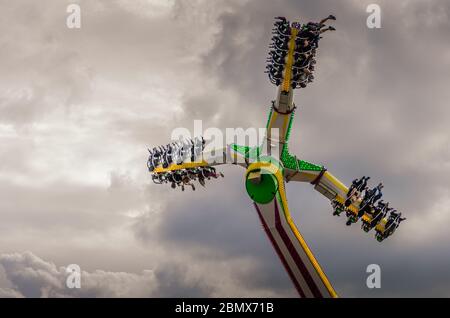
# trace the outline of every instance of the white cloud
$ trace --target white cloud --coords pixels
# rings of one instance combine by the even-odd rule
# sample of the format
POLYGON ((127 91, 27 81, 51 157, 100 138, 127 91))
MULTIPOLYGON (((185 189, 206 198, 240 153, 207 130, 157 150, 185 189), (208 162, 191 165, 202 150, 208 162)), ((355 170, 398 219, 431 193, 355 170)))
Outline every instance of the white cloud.
POLYGON ((81 289, 71 289, 66 286, 67 275, 65 267, 58 267, 54 264, 43 260, 39 258, 30 252, 23 253, 5 254, 0 255, 1 280, 13 287, 0 289, 0 294, 9 297, 119 297, 146 297, 151 296, 157 285, 156 279, 152 271, 144 271, 140 274, 134 274, 122 272, 110 272, 98 270, 91 273, 83 271, 81 274, 81 289))

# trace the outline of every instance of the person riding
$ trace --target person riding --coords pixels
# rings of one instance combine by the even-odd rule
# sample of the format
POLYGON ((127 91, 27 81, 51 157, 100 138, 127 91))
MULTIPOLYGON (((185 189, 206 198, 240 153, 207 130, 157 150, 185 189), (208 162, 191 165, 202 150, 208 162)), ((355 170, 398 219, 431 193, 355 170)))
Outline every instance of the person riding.
POLYGON ((174 142, 172 148, 172 162, 176 164, 181 164, 183 161, 181 150, 181 146, 178 142, 174 142))
POLYGON ((197 137, 192 141, 192 145, 191 160, 193 163, 201 154, 203 150, 203 138, 201 139, 198 137, 197 137))
MULTIPOLYGON (((310 22, 306 24, 306 28, 312 31, 312 32, 316 32, 320 31, 321 28, 325 27, 325 22, 327 22, 329 20, 336 20, 336 17, 333 15, 329 15, 329 16, 323 19, 317 23, 313 22, 310 22)), ((332 27, 327 27, 330 28, 335 29, 332 27)))
POLYGON ((376 211, 380 211, 381 214, 383 214, 383 216, 386 216, 388 212, 389 212, 393 209, 391 208, 389 208, 389 202, 385 202, 384 200, 379 200, 376 207, 376 211))
POLYGON ((279 29, 281 28, 284 31, 289 31, 284 33, 290 33, 290 25, 286 19, 287 18, 281 17, 276 17, 275 19, 277 20, 274 24, 275 27, 279 29))
POLYGON ((290 35, 285 34, 278 32, 272 36, 271 40, 275 42, 275 41, 279 41, 284 43, 285 42, 289 42, 290 38, 290 35))
POLYGON ((373 197, 371 201, 372 205, 373 204, 381 198, 383 194, 382 195, 381 189, 384 187, 382 183, 379 183, 377 187, 375 189, 376 192, 375 192, 373 197))
POLYGON ((321 34, 328 31, 334 31, 337 29, 333 28, 335 27, 329 26, 326 28, 321 28, 320 30, 320 34, 321 34))
POLYGON ((173 163, 173 158, 174 148, 173 144, 169 144, 165 153, 164 154, 165 163, 168 165, 164 167, 166 168, 169 167, 167 166, 173 163))
POLYGON ((286 57, 286 53, 288 52, 284 51, 279 51, 272 49, 274 50, 270 50, 269 55, 270 56, 274 57, 278 60, 281 60, 285 58, 286 57))
POLYGON ((380 234, 384 238, 386 238, 394 233, 397 227, 398 228, 400 223, 407 219, 401 217, 401 213, 398 213, 397 210, 393 209, 390 213, 388 220, 386 223, 384 232, 380 234))
POLYGON ((272 30, 274 34, 281 34, 287 36, 289 36, 291 33, 291 29, 289 25, 275 24, 275 28, 273 29, 272 30))
POLYGON ((385 226, 386 229, 390 227, 399 217, 400 214, 398 213, 396 209, 392 209, 390 212, 388 219, 385 226))
POLYGON ((153 152, 149 149, 148 148, 149 155, 147 163, 147 165, 149 172, 152 172, 155 168, 155 166, 153 164, 153 152))
POLYGON ((360 211, 361 211, 365 212, 371 205, 372 204, 372 200, 377 191, 376 187, 372 189, 366 188, 363 197, 362 202, 360 205, 360 211))
POLYGON ((380 200, 377 205, 375 209, 375 212, 373 216, 372 223, 376 224, 392 210, 392 208, 389 208, 389 202, 385 202, 382 200, 380 200))
POLYGON ((151 165, 156 168, 159 165, 160 161, 160 157, 158 149, 155 146, 152 151, 150 153, 150 159, 148 160, 151 160, 151 165))
POLYGON ((279 39, 273 41, 271 45, 269 45, 269 48, 272 48, 281 51, 287 51, 288 49, 288 41, 283 41, 279 39))
POLYGON ((162 164, 163 168, 167 168, 169 165, 169 163, 167 159, 167 151, 168 151, 166 146, 161 146, 160 148, 162 149, 160 153, 160 160, 162 164))
POLYGON ((181 181, 181 188, 183 192, 185 189, 185 185, 191 186, 192 190, 195 191, 195 186, 191 181, 191 177, 190 179, 189 173, 186 169, 180 171, 181 181))
POLYGON ((375 194, 376 193, 376 189, 371 189, 367 188, 367 190, 365 192, 364 196, 364 200, 367 201, 371 199, 375 194))
POLYGON ((323 19, 319 22, 320 25, 324 25, 326 21, 327 22, 329 20, 336 20, 336 17, 335 16, 330 14, 329 16, 323 19))
POLYGON ((366 233, 367 232, 369 231, 373 228, 384 218, 391 209, 387 206, 389 206, 389 202, 385 202, 382 200, 380 200, 377 205, 372 209, 373 213, 370 213, 371 216, 369 220, 364 221, 364 218, 363 221, 363 225, 362 227, 366 233))
POLYGON ((359 179, 355 179, 353 180, 351 185, 349 189, 348 188, 347 196, 349 196, 352 192, 354 189, 358 189, 361 184, 362 186, 363 181, 365 178, 365 176, 363 176, 363 177, 359 179))
POLYGON ((160 184, 161 182, 160 183, 160 178, 159 174, 155 174, 153 175, 152 176, 152 181, 156 184, 160 184))

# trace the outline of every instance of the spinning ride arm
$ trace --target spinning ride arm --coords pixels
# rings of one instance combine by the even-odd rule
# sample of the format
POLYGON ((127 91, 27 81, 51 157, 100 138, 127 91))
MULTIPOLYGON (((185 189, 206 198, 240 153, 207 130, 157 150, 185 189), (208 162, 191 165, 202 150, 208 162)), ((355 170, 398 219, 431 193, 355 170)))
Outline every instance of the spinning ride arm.
POLYGON ((174 171, 186 169, 190 169, 209 166, 210 167, 221 165, 230 162, 231 160, 230 150, 228 146, 227 147, 213 150, 208 152, 202 152, 200 156, 194 161, 190 161, 184 162, 179 164, 175 163, 170 164, 169 166, 165 168, 161 165, 160 165, 153 170, 152 173, 161 173, 174 171))

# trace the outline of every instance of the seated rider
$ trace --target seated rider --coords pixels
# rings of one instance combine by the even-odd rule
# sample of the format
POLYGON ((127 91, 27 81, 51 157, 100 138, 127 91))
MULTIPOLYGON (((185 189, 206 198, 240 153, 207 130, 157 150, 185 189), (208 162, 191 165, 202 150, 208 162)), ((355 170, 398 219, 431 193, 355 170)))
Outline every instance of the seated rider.
POLYGON ((174 181, 178 184, 179 183, 182 181, 182 173, 179 171, 174 171, 173 176, 174 181))
POLYGON ((279 20, 275 23, 283 23, 283 24, 287 23, 287 22, 286 18, 281 16, 277 16, 276 18, 275 16, 275 20, 279 20))
POLYGON ((328 31, 335 31, 336 29, 334 27, 330 26, 326 27, 328 28, 324 28, 320 29, 320 32, 321 34, 328 31))
POLYGON ((399 214, 396 209, 390 209, 390 211, 388 219, 386 223, 385 228, 387 228, 393 223, 394 223, 399 216, 399 214))
POLYGON ((376 212, 373 216, 372 223, 379 223, 383 217, 387 215, 392 209, 393 208, 389 208, 389 202, 385 202, 382 200, 381 199, 378 203, 378 204, 375 209, 375 213, 376 212))
POLYGON ((367 202, 374 196, 377 190, 375 189, 377 188, 371 189, 366 188, 368 189, 366 190, 364 195, 363 200, 367 202))

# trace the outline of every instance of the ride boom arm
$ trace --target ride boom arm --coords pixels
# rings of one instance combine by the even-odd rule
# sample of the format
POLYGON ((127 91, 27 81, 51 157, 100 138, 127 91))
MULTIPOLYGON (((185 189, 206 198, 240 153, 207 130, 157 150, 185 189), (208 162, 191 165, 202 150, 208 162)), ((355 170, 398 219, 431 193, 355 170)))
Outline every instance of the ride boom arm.
MULTIPOLYGON (((336 201, 340 203, 340 204, 344 204, 347 197, 348 187, 345 185, 337 178, 326 169, 322 167, 322 169, 314 171, 309 170, 293 169, 285 169, 285 178, 287 182, 293 181, 300 182, 306 182, 311 184, 315 187, 313 188, 331 201, 336 201)), ((357 213, 358 207, 352 204, 347 208, 357 213)))

